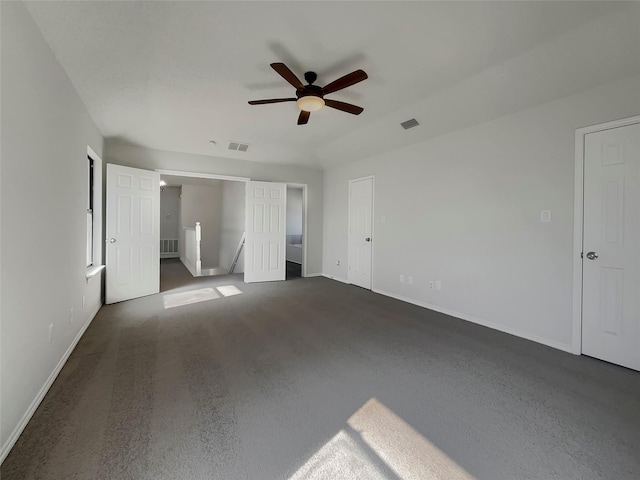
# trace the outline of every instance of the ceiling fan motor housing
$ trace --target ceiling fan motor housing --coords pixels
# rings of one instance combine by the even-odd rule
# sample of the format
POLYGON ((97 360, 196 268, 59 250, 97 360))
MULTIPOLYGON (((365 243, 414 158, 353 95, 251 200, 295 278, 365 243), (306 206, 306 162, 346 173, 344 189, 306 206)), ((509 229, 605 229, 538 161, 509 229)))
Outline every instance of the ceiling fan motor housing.
POLYGON ((302 88, 297 88, 296 93, 297 97, 299 98, 307 96, 316 96, 322 98, 324 94, 322 88, 318 86, 312 85, 307 85, 302 88))

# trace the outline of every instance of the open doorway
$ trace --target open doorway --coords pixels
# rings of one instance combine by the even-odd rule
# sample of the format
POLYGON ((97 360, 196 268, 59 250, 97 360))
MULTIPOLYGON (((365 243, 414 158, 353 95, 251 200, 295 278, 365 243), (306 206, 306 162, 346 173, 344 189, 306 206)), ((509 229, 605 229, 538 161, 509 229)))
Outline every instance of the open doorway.
POLYGON ((165 287, 175 288, 175 278, 203 277, 217 275, 240 274, 244 273, 244 257, 241 253, 245 224, 245 181, 212 178, 161 174, 161 259, 162 271, 177 275, 161 275, 161 290, 166 291, 165 287))
POLYGON ((288 280, 303 277, 304 249, 304 189, 300 186, 295 186, 287 185, 286 216, 286 279, 288 280))
MULTIPOLYGON (((236 182, 237 201, 225 204, 239 211, 239 215, 223 213, 222 218, 233 219, 237 228, 236 237, 241 237, 232 255, 231 266, 227 267, 229 255, 218 250, 218 260, 204 266, 209 275, 215 274, 244 273, 244 283, 286 280, 286 183, 254 181, 248 178, 191 172, 163 170, 152 171, 110 164, 107 167, 107 231, 112 253, 107 255, 107 301, 112 303, 166 291, 161 276, 161 248, 164 261, 172 261, 188 276, 202 281, 202 258, 195 260, 199 268, 187 269, 182 262, 182 256, 189 257, 185 231, 192 227, 185 225, 183 198, 184 185, 199 182, 192 179, 209 179, 236 182), (179 209, 174 202, 173 211, 161 207, 161 187, 179 187, 179 209), (119 225, 130 225, 133 230, 134 222, 137 230, 130 232, 128 237, 117 238, 119 225), (174 227, 167 226, 161 239, 161 218, 174 227), (130 221, 133 206, 137 216, 136 222, 130 221), (175 180, 170 177, 187 177, 192 180, 175 180), (136 243, 144 243, 145 249, 135 248, 136 243), (179 226, 176 235, 175 226, 176 219, 179 226), (177 253, 181 261, 175 262, 177 253)), ((289 184, 288 186, 302 190, 302 233, 294 232, 298 240, 290 239, 290 245, 301 248, 300 267, 302 277, 306 277, 307 239, 306 215, 307 205, 307 184, 289 184)), ((201 239, 202 222, 195 220, 192 238, 201 239)), ((219 234, 230 232, 222 227, 219 234)), ((225 241, 220 237, 220 246, 225 241)))
MULTIPOLYGON (((248 221, 253 230, 256 221, 268 223, 262 226, 268 230, 273 227, 267 217, 256 217, 256 206, 248 203, 248 185, 252 185, 252 191, 263 189, 257 184, 279 185, 286 190, 281 193, 282 197, 289 200, 282 207, 279 223, 284 223, 282 233, 283 242, 278 246, 270 244, 268 251, 279 251, 279 262, 283 263, 281 279, 306 277, 306 228, 307 184, 288 184, 252 181, 248 178, 191 172, 157 170, 164 184, 163 191, 169 191, 173 187, 179 189, 180 205, 178 209, 177 258, 192 277, 233 274, 244 274, 244 281, 273 281, 272 277, 262 280, 248 280, 245 266, 247 247, 252 253, 251 274, 260 268, 264 255, 258 255, 255 245, 249 245, 249 234, 246 230, 248 221), (199 253, 192 245, 197 245, 200 249, 199 253), (190 208, 187 201, 196 207, 190 208), (288 265, 289 275, 285 274, 288 265)), ((161 218, 163 223, 173 223, 172 232, 175 239, 175 215, 165 211, 161 205, 161 218)), ((271 259, 266 267, 272 270, 271 259)), ((166 251, 164 257, 170 257, 166 251)), ((163 240, 170 240, 163 235, 163 240)), ((174 251, 172 257, 176 258, 174 251)))

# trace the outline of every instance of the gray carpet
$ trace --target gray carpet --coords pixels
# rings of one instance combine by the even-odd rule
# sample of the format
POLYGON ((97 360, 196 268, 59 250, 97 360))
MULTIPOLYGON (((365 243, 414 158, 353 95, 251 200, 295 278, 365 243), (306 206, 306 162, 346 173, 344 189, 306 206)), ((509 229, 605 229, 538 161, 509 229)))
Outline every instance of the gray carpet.
POLYGON ((640 374, 586 357, 578 357, 323 278, 297 279, 285 282, 245 285, 240 275, 192 279, 177 261, 162 265, 163 293, 102 308, 2 467, 2 480, 23 479, 295 479, 375 478, 386 479, 433 478, 518 479, 640 479, 640 374), (166 309, 166 304, 207 300, 166 309))

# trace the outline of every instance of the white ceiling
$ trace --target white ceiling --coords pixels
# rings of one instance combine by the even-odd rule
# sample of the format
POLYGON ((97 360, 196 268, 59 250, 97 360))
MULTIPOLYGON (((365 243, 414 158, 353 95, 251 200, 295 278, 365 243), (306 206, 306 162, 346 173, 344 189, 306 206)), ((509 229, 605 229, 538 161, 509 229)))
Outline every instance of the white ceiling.
POLYGON ((482 121, 640 71, 640 5, 636 3, 600 2, 217 2, 50 1, 27 3, 28 8, 107 141, 118 141, 156 149, 277 163, 290 163, 318 167, 347 162, 482 121), (316 70, 320 86, 361 67, 370 79, 327 97, 363 106, 365 113, 355 116, 328 108, 312 113, 309 125, 296 126, 298 112, 294 103, 249 106, 247 100, 294 96, 294 89, 268 66, 273 62, 285 62, 302 80, 305 70, 316 70), (227 149, 230 140, 251 144, 248 153, 234 152, 227 149), (415 116, 423 125, 405 132, 398 123, 415 116))

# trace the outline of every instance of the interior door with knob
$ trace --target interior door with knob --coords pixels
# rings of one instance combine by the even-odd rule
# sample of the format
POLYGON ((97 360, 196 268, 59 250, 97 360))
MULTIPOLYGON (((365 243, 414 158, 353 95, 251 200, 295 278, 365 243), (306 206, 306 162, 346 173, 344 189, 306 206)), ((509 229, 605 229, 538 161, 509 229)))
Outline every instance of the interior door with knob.
POLYGON ((106 303, 110 304, 159 292, 160 279, 159 272, 160 255, 159 251, 160 229, 160 175, 156 172, 109 164, 107 168, 106 222, 106 303))
POLYGON ((373 214, 373 190, 374 180, 372 176, 364 179, 353 180, 349 181, 349 223, 348 246, 348 279, 349 283, 368 289, 372 287, 371 275, 372 269, 373 214))
POLYGON ((640 123, 587 134, 584 138, 584 186, 583 267, 582 347, 584 354, 640 371, 640 123))

